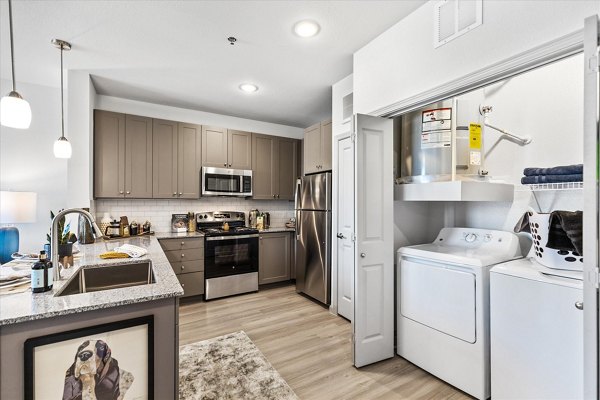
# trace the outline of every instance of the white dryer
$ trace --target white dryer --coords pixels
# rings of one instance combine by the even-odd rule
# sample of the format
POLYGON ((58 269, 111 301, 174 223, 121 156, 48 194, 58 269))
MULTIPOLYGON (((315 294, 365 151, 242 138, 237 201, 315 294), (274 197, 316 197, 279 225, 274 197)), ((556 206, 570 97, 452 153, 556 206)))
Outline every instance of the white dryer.
POLYGON ((397 354, 471 395, 484 400, 490 396, 489 297, 489 270, 495 264, 522 257, 518 237, 510 232, 469 228, 443 228, 433 243, 400 248, 398 252, 397 297, 397 354))

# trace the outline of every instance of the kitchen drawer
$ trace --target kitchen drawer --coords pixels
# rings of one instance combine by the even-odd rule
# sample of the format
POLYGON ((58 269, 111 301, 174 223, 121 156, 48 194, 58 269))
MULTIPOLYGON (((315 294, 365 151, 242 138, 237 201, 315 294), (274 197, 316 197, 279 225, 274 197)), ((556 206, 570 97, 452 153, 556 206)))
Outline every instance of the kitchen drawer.
POLYGON ((204 294, 204 272, 195 272, 191 273, 188 273, 176 275, 184 291, 183 297, 193 296, 198 295, 204 294))
POLYGON ((188 249, 165 251, 167 258, 171 263, 176 262, 186 262, 189 260, 204 260, 204 248, 203 248, 188 249))
POLYGON ((162 239, 159 241, 161 246, 163 250, 167 251, 176 250, 202 248, 204 243, 204 238, 178 238, 176 239, 162 239))
POLYGON ((204 271, 204 260, 190 260, 185 262, 172 262, 171 265, 176 275, 182 274, 200 272, 204 271))

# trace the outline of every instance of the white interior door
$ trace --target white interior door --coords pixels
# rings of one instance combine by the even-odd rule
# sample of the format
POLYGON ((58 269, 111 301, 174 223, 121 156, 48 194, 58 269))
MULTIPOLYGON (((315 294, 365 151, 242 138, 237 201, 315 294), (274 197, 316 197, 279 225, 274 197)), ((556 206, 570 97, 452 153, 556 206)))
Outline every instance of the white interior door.
POLYGON ((356 186, 355 199, 356 242, 355 263, 354 318, 352 322, 353 332, 353 359, 355 367, 359 367, 389 358, 394 356, 394 259, 393 220, 393 121, 388 119, 356 114, 353 120, 353 135, 355 135, 355 182, 356 186))
POLYGON ((598 311, 599 301, 598 286, 600 265, 598 244, 599 239, 598 235, 600 224, 599 216, 600 206, 599 202, 598 147, 600 143, 599 130, 600 107, 599 102, 599 71, 600 65, 599 42, 600 23, 597 15, 585 19, 584 31, 584 129, 584 224, 583 228, 584 292, 584 399, 597 399, 600 394, 599 385, 600 379, 598 361, 600 331, 598 311))
POLYGON ((337 283, 338 303, 338 314, 352 321, 354 312, 354 275, 355 253, 354 239, 355 225, 354 221, 355 205, 355 178, 354 174, 355 166, 355 155, 353 138, 349 135, 338 139, 336 144, 337 154, 338 191, 337 204, 337 229, 336 233, 337 247, 337 264, 338 278, 337 283))

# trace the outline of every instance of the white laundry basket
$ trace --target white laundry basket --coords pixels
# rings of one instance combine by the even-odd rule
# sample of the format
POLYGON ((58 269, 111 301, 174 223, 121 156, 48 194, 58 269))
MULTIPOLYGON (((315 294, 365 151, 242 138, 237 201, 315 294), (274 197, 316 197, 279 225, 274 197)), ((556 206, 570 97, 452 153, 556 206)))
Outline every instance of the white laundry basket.
POLYGON ((568 251, 552 249, 545 246, 547 245, 550 225, 550 214, 541 213, 537 213, 533 211, 528 211, 530 229, 533 241, 533 246, 532 250, 535 255, 535 259, 541 264, 549 268, 576 271, 583 271, 583 257, 575 251, 570 252, 568 251))

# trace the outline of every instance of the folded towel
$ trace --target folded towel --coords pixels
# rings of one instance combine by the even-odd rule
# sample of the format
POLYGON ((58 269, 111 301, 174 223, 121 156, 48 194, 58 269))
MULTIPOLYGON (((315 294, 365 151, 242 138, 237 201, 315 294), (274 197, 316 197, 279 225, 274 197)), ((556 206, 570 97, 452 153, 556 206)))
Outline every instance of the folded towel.
POLYGON ((583 213, 580 211, 553 211, 550 215, 550 229, 548 237, 547 247, 554 249, 566 251, 574 251, 580 255, 583 254, 582 230, 583 226, 583 213))
POLYGON ((525 185, 530 184, 556 183, 581 182, 583 182, 583 174, 570 174, 568 175, 543 175, 529 176, 525 176, 521 178, 521 183, 525 185))
POLYGON ((548 168, 525 168, 523 173, 525 176, 546 175, 564 175, 583 174, 583 164, 575 164, 577 165, 560 166, 548 168))
POLYGON ((114 249, 116 252, 120 252, 128 254, 130 257, 134 258, 138 258, 143 256, 147 254, 147 250, 144 248, 137 246, 136 246, 129 244, 125 244, 123 245, 114 249))
POLYGON ((126 253, 113 251, 109 251, 99 255, 100 258, 103 259, 108 259, 125 258, 129 258, 130 256, 126 253))

